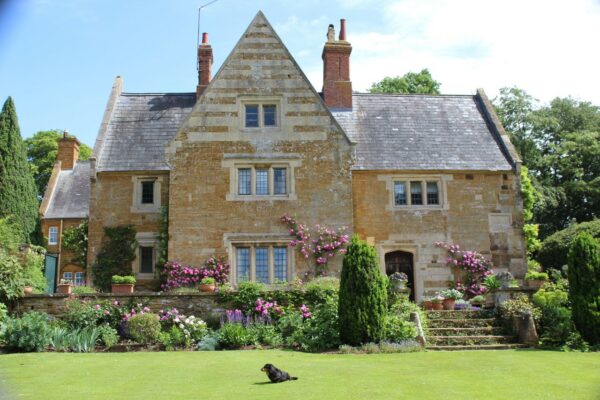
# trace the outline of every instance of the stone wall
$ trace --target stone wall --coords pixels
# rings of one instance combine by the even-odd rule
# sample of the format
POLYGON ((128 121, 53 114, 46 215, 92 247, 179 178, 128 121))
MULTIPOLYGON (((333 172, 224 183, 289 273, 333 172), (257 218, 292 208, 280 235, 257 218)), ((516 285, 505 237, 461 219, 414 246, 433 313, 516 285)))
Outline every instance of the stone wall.
POLYGON ((60 317, 65 312, 66 306, 66 302, 71 299, 75 299, 86 300, 91 302, 106 301, 113 302, 117 300, 122 304, 135 303, 133 304, 141 303, 150 308, 152 312, 158 313, 160 309, 177 308, 183 315, 193 315, 204 318, 213 315, 219 316, 224 314, 225 307, 217 301, 217 294, 211 293, 173 294, 141 293, 135 293, 126 295, 104 294, 82 295, 65 295, 61 294, 47 295, 30 295, 19 299, 15 307, 14 312, 21 313, 32 311, 44 312, 54 316, 60 317))
POLYGON ((455 280, 452 271, 445 265, 446 251, 433 245, 438 241, 458 244, 463 250, 475 250, 490 258, 498 270, 509 270, 516 278, 522 278, 526 270, 524 242, 522 232, 522 208, 519 192, 519 178, 512 172, 449 173, 443 171, 426 173, 431 177, 437 177, 446 182, 441 192, 442 206, 429 209, 424 208, 393 208, 393 182, 395 176, 413 176, 418 179, 426 174, 403 171, 389 172, 385 171, 353 171, 353 195, 355 232, 376 246, 380 257, 381 267, 385 269, 385 254, 397 250, 413 253, 417 301, 421 296, 447 287, 450 280, 455 280))

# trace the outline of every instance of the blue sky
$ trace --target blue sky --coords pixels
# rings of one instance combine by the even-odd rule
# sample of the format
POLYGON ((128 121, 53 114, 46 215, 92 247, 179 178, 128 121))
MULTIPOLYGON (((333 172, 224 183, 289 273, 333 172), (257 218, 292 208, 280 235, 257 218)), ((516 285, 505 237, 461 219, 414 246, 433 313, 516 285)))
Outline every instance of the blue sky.
MULTIPOLYGON (((215 56, 214 72, 218 69, 258 10, 262 10, 317 90, 321 90, 322 68, 321 53, 328 25, 333 22, 339 30, 339 18, 347 18, 349 40, 352 44, 351 73, 355 90, 365 91, 373 81, 428 67, 444 93, 467 94, 482 86, 491 98, 504 86, 520 86, 544 103, 557 96, 571 96, 600 105, 600 59, 598 40, 600 36, 600 0, 594 0, 510 0, 496 1, 466 0, 219 0, 202 11, 201 30, 209 33, 215 56)), ((15 100, 23 137, 29 137, 39 130, 66 129, 89 145, 93 145, 114 78, 121 74, 126 92, 192 92, 197 82, 196 55, 197 10, 206 0, 0 0, 0 102, 10 95, 15 100)))

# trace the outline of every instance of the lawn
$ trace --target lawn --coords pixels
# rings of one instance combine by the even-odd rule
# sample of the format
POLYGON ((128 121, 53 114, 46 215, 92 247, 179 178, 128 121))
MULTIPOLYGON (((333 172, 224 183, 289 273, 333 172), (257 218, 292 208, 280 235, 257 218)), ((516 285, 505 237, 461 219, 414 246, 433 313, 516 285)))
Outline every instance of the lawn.
POLYGON ((54 353, 0 355, 0 395, 2 399, 281 399, 462 399, 600 399, 600 353, 566 353, 543 351, 506 351, 428 352, 401 354, 354 355, 311 354, 274 350, 266 351, 115 353, 72 354, 54 353), (298 381, 266 385, 267 378, 259 369, 266 363, 271 363, 299 377, 298 381))

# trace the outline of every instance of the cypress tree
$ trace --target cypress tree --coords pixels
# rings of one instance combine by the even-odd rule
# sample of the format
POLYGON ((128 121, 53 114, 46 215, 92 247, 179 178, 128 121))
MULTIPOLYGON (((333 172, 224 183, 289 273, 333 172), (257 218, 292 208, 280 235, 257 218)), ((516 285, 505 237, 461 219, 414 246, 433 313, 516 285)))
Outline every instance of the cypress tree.
POLYGON ((569 299, 572 306, 572 316, 574 324, 584 339, 593 345, 600 344, 600 245, 597 240, 587 232, 582 232, 576 239, 569 250, 568 259, 569 299))
POLYGON ((370 342, 378 342, 383 338, 387 305, 387 295, 385 278, 380 271, 377 255, 374 248, 354 235, 343 260, 339 294, 339 314, 340 336, 342 342, 352 345, 357 345, 370 342))
POLYGON ((0 218, 12 216, 20 228, 22 235, 22 240, 28 242, 36 227, 38 216, 38 207, 37 192, 33 177, 28 163, 26 149, 21 136, 14 104, 12 98, 8 97, 0 113, 0 218))

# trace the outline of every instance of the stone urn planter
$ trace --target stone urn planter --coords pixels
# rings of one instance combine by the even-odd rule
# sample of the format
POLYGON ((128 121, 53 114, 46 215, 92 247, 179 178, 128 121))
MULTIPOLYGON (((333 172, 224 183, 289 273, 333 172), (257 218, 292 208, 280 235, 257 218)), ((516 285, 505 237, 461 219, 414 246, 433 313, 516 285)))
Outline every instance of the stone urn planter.
POLYGON ((532 279, 530 280, 526 280, 527 286, 531 288, 534 288, 539 289, 546 281, 547 280, 536 279, 532 279))

